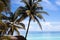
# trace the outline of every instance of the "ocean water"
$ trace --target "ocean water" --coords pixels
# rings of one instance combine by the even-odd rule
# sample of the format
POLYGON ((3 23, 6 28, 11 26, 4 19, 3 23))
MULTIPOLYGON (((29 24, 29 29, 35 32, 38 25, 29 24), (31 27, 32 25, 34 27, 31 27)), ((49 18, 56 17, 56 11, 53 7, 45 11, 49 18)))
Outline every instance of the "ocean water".
POLYGON ((27 38, 27 40, 60 40, 60 32, 29 32, 27 38))

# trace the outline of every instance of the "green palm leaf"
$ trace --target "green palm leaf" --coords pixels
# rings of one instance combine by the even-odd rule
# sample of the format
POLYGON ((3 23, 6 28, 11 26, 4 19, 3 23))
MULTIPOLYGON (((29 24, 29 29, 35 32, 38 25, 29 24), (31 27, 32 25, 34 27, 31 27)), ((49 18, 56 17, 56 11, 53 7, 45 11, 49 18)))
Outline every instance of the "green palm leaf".
POLYGON ((42 30, 42 28, 41 24, 37 18, 35 16, 35 19, 39 25, 41 30, 42 30))
POLYGON ((27 0, 22 0, 21 2, 25 3, 28 7, 30 7, 29 2, 28 4, 27 0))
POLYGON ((0 0, 0 2, 1 6, 0 4, 1 12, 4 10, 5 12, 10 11, 10 0, 0 0))
POLYGON ((43 10, 43 7, 37 7, 36 10, 41 10, 39 9, 43 10))
POLYGON ((15 30, 16 31, 19 36, 20 34, 20 33, 16 27, 15 30))
POLYGON ((43 11, 36 11, 36 13, 44 14, 49 15, 47 12, 43 11))
POLYGON ((14 16, 14 20, 17 19, 18 16, 21 16, 22 13, 26 13, 22 11, 26 10, 26 8, 24 7, 20 7, 15 11, 14 16))
POLYGON ((36 15, 39 19, 43 19, 43 21, 45 21, 44 17, 40 14, 36 14, 36 15))
POLYGON ((3 2, 0 0, 0 12, 4 11, 5 8, 3 7, 5 6, 3 2))
POLYGON ((21 22, 23 20, 27 18, 27 15, 23 14, 17 21, 17 22, 21 22))
POLYGON ((25 29, 25 25, 22 23, 19 24, 21 25, 23 29, 25 29))

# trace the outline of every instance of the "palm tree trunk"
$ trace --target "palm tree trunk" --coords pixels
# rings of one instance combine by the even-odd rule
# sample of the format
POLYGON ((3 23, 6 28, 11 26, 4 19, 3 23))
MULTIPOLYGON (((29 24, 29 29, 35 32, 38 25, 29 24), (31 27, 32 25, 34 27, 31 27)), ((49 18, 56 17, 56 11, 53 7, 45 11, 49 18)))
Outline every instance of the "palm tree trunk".
POLYGON ((29 21, 26 33, 25 38, 27 38, 27 36, 29 29, 31 19, 30 17, 29 21))

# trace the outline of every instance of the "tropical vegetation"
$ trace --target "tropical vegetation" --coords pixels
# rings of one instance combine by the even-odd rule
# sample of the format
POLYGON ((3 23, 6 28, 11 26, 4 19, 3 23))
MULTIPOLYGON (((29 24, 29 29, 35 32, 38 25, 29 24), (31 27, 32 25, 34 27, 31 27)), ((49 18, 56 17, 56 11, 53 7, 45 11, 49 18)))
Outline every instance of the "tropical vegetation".
POLYGON ((19 17, 21 18, 17 19, 17 22, 20 22, 28 17, 29 17, 29 21, 26 33, 26 36, 24 37, 27 37, 28 32, 31 20, 36 21, 37 21, 37 22, 42 30, 41 22, 40 24, 39 20, 40 19, 43 19, 45 22, 44 16, 43 18, 42 14, 47 14, 48 16, 48 13, 44 11, 43 12, 43 8, 39 3, 43 0, 27 0, 29 1, 25 0, 20 1, 22 2, 26 5, 24 7, 20 6, 16 11, 17 11, 17 15, 21 16, 19 17), (38 18, 39 18, 39 19, 38 19, 38 18))
POLYGON ((25 29, 25 25, 22 23, 20 23, 16 22, 17 17, 16 19, 15 17, 15 13, 12 13, 10 9, 10 0, 0 0, 0 40, 3 35, 4 38, 4 35, 13 35, 14 31, 16 31, 19 36, 20 34, 21 33, 17 30, 20 28, 21 29, 25 29), (9 14, 9 18, 7 15, 7 14, 9 14), (4 15, 5 13, 6 15, 4 15))
POLYGON ((19 33, 18 28, 23 29, 25 29, 25 25, 22 23, 20 22, 22 21, 28 17, 29 17, 28 27, 27 28, 25 38, 26 38, 29 30, 30 24, 30 23, 33 19, 34 23, 36 20, 37 22, 38 23, 41 30, 42 30, 42 27, 40 22, 39 19, 42 19, 44 22, 45 20, 42 14, 44 14, 48 15, 48 13, 44 11, 43 12, 43 8, 40 4, 40 2, 43 0, 22 0, 20 1, 26 5, 24 6, 19 6, 15 12, 13 12, 15 13, 11 12, 11 5, 10 7, 11 3, 10 1, 12 0, 0 0, 0 36, 5 35, 3 34, 9 35, 13 35, 13 34, 15 30, 18 34, 19 35, 20 35, 20 31, 19 33), (4 16, 4 12, 7 14, 5 15, 4 16), (7 15, 8 13, 9 15, 8 17, 7 15), (3 13, 2 14, 2 12, 3 12, 3 13))

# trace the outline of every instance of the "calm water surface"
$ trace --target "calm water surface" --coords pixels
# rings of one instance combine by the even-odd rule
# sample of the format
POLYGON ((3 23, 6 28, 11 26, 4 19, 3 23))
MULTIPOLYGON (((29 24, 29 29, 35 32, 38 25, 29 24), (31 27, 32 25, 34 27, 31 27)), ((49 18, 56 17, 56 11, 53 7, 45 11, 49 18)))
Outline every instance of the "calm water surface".
MULTIPOLYGON (((29 32, 27 38, 27 40, 60 40, 60 32, 42 32, 36 31, 38 32, 34 31, 36 32, 29 32)), ((25 33, 23 31, 22 34, 23 35, 25 36, 25 33)))
POLYGON ((27 35, 27 40, 60 40, 60 32, 29 32, 28 37, 27 35))

